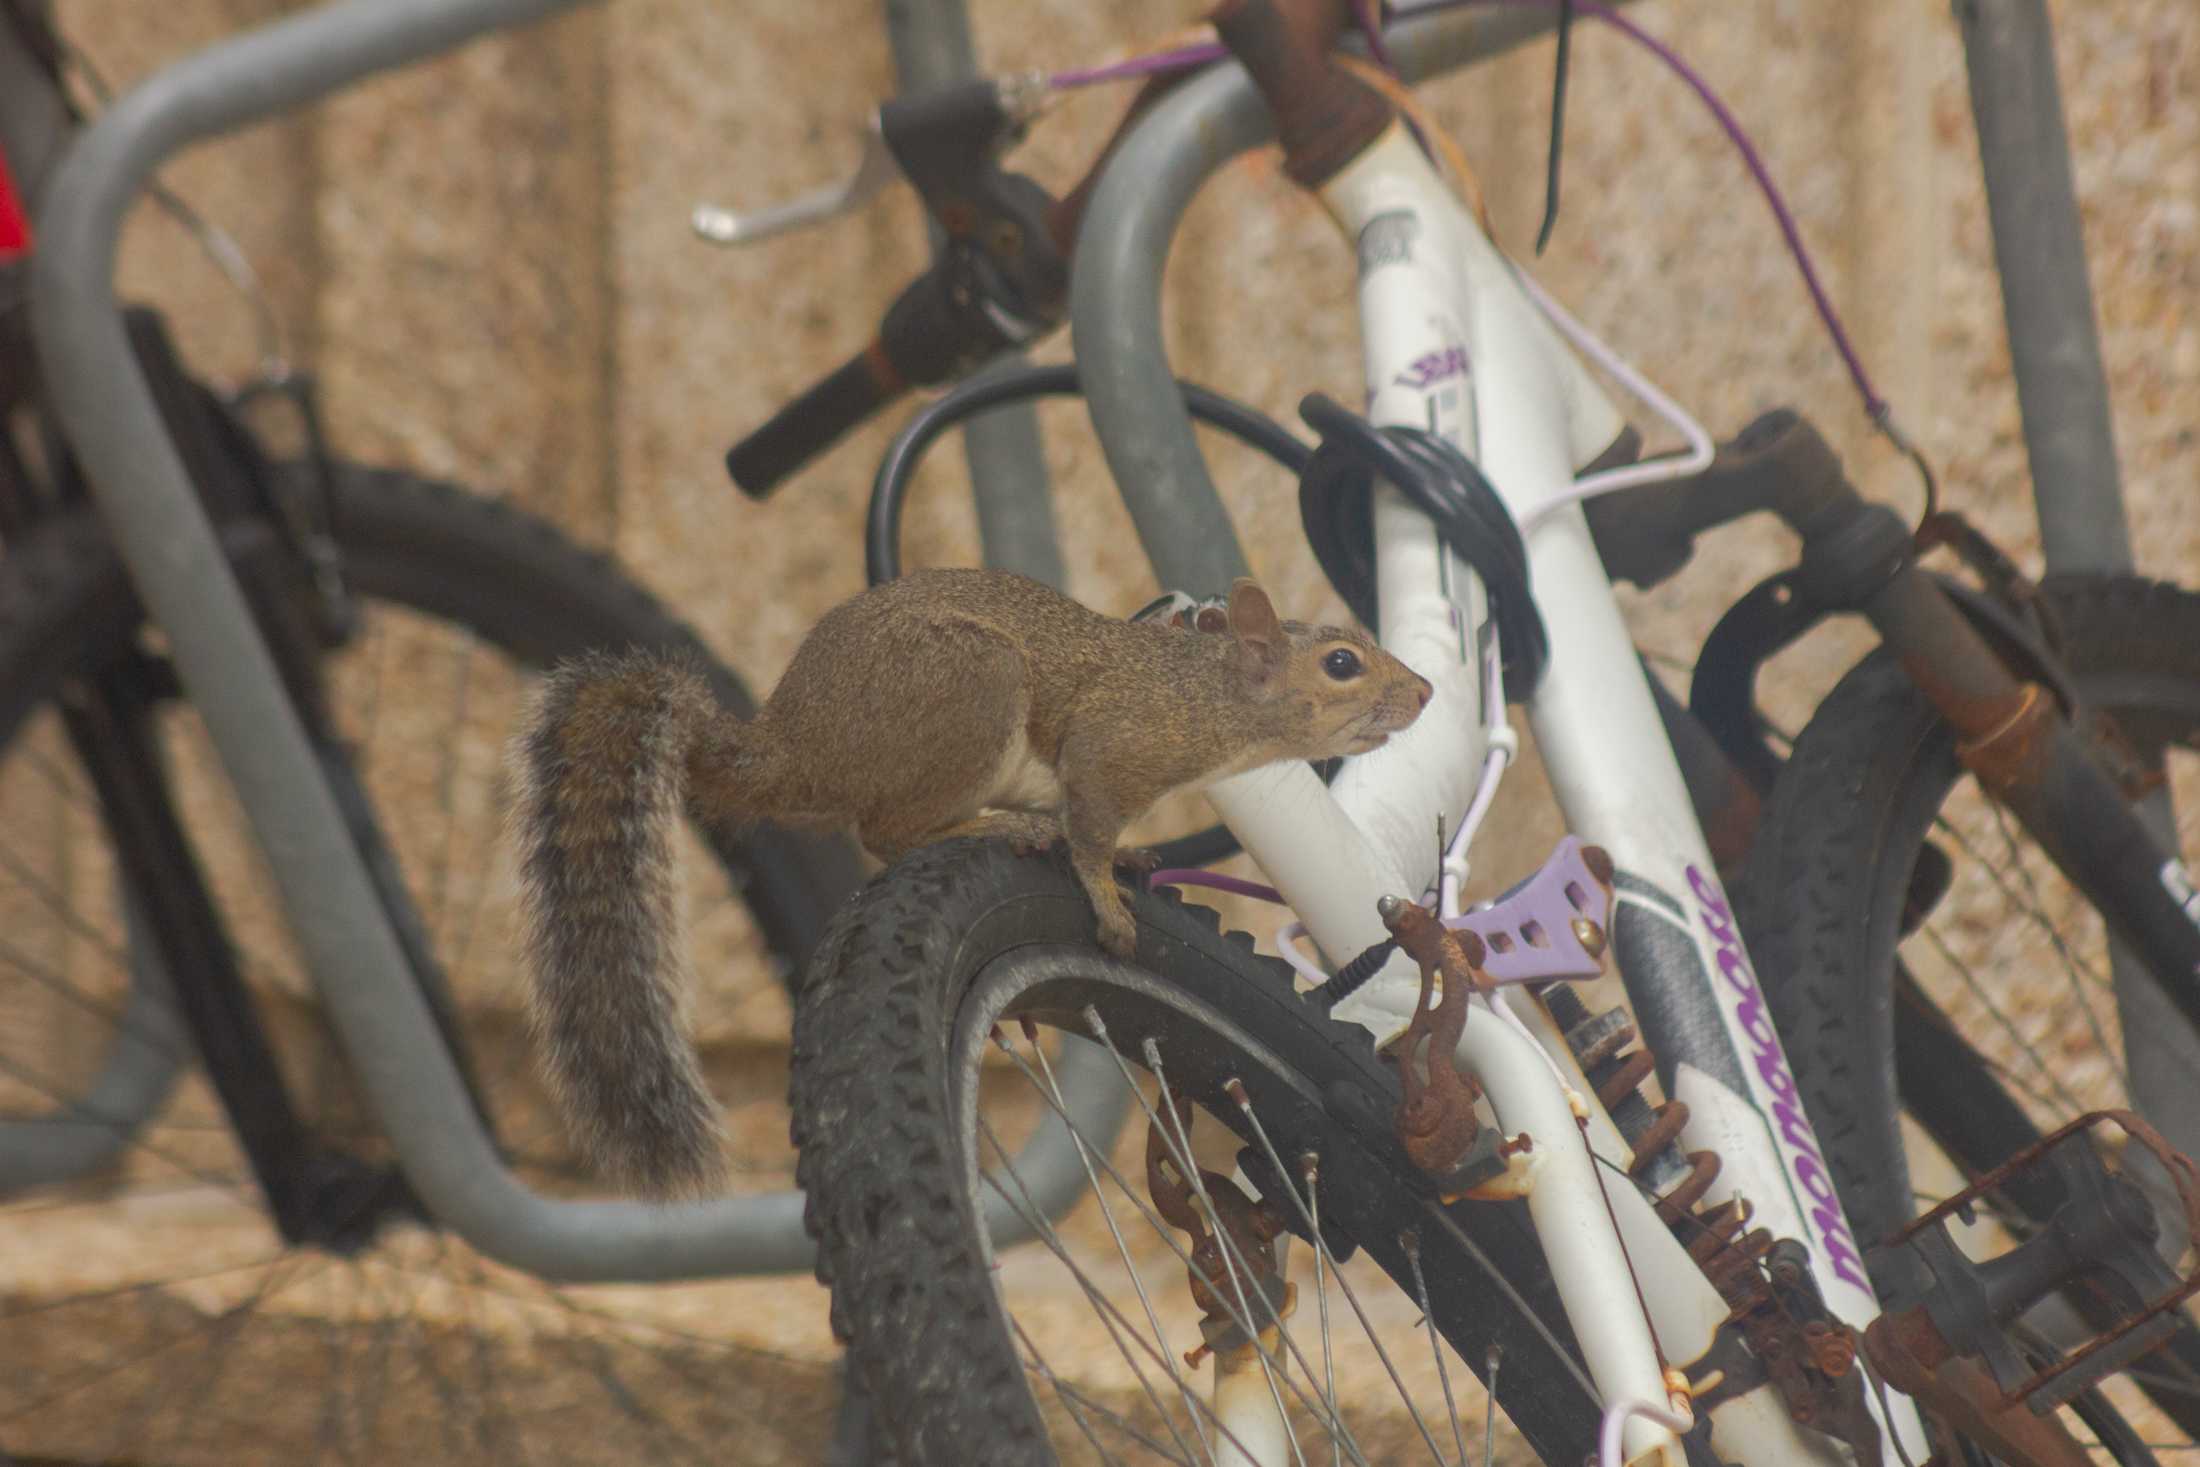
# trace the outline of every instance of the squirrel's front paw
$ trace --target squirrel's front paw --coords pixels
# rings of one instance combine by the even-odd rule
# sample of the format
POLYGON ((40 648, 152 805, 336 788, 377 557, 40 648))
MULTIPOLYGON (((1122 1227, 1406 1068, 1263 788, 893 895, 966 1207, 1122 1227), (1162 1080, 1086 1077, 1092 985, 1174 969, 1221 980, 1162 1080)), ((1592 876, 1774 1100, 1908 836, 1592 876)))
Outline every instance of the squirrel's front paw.
POLYGON ((1118 907, 1113 910, 1103 910, 1098 913, 1098 927, 1097 940, 1100 947, 1113 956, 1127 960, 1134 956, 1137 944, 1137 925, 1126 908, 1118 907))
POLYGON ((1118 879, 1124 880, 1135 889, 1142 891, 1147 889, 1147 879, 1162 867, 1163 858, 1157 850, 1141 847, 1123 847, 1116 850, 1113 857, 1113 870, 1118 879))

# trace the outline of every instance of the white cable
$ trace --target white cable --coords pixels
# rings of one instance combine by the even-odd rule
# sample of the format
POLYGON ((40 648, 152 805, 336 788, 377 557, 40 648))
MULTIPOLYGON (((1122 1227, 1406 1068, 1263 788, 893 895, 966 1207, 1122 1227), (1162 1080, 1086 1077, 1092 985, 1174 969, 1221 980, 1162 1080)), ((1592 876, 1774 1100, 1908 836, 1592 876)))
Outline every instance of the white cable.
POLYGON ((1664 1403, 1636 1400, 1614 1402, 1604 1413, 1599 1438, 1599 1467, 1623 1467, 1621 1433, 1627 1420, 1638 1416, 1651 1420, 1676 1432, 1686 1432, 1694 1427, 1693 1415, 1673 1411, 1664 1403))
POLYGON ((1563 505, 1616 490, 1689 476, 1710 467, 1716 451, 1708 432, 1674 400, 1570 314, 1524 270, 1514 268, 1514 278, 1551 323, 1576 348, 1616 378, 1687 441, 1688 451, 1610 469, 1586 476, 1538 504, 1518 521, 1523 534, 1536 522, 1563 505))
POLYGON ((1466 853, 1493 801, 1503 774, 1518 752, 1518 739, 1507 720, 1502 671, 1502 651, 1493 624, 1485 648, 1483 669, 1486 752, 1482 771, 1468 808, 1447 845, 1440 864, 1437 914, 1441 920, 1459 916, 1460 894, 1468 872, 1466 853))
POLYGON ((1327 983, 1332 976, 1299 947, 1298 940, 1307 934, 1303 922, 1292 920, 1279 927, 1275 939, 1279 952, 1295 971, 1317 987, 1327 983))

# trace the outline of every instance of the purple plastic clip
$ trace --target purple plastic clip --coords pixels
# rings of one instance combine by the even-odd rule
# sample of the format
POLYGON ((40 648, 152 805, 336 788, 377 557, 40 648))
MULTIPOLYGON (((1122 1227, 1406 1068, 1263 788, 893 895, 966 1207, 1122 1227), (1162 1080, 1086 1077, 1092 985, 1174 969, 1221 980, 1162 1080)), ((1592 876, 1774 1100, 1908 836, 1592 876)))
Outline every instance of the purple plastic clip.
POLYGON ((1496 903, 1445 921, 1448 928, 1474 932, 1487 948, 1481 969, 1496 983, 1515 983, 1596 978, 1602 974, 1613 895, 1611 886, 1612 864, 1605 852, 1570 835, 1561 840, 1538 872, 1496 903))

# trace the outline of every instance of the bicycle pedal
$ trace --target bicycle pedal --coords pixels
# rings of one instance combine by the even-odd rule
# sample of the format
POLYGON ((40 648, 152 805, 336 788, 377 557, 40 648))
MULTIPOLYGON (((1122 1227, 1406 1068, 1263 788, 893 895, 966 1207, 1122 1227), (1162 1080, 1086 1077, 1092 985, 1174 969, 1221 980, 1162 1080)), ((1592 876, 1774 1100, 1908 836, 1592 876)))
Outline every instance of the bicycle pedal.
POLYGON ((2042 1416, 2159 1346, 2175 1331, 2174 1309, 2200 1290, 2200 1267, 2182 1276, 2157 1251, 2162 1227, 2152 1198, 2126 1165, 2112 1170, 2087 1133, 2112 1120, 2143 1153, 2150 1154, 2176 1189, 2190 1237, 2200 1237, 2200 1170, 2133 1113, 2106 1109, 2087 1114, 2034 1144, 1919 1218, 1884 1246, 1908 1250, 1930 1282, 1891 1305, 1866 1333, 1867 1353, 1889 1380, 1932 1393, 1948 1361, 1965 1358, 1984 1362, 2000 1399, 1982 1404, 1992 1413, 2023 1408, 2042 1416), (1970 1220, 1976 1202, 2017 1182, 2056 1186, 2062 1199, 2032 1235, 1995 1258, 1975 1262, 1958 1247, 1947 1223, 1970 1220), (2042 1361, 2042 1347, 2029 1339, 2030 1357, 2009 1330, 2032 1307, 2055 1293, 2066 1297, 2095 1332, 2091 1338, 2042 1361))

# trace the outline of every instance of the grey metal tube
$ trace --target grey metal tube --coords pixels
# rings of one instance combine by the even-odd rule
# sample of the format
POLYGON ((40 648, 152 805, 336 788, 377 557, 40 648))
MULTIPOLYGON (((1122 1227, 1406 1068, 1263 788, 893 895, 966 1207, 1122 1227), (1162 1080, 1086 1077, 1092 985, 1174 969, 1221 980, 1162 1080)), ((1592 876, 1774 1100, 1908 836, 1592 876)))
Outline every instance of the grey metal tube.
MULTIPOLYGON (((1015 571, 1059 588, 1064 586, 1064 571, 1034 404, 1022 402, 973 418, 961 430, 972 482, 983 558, 986 565, 1015 571)), ((905 93, 950 84, 979 74, 970 24, 963 0, 887 0, 884 7, 899 89, 905 93)), ((1010 370, 1026 361, 1021 353, 1008 353, 987 366, 979 376, 1010 370)), ((935 252, 941 241, 935 226, 932 233, 935 252)))
POLYGON ((2133 566, 2109 403, 2045 0, 1957 0, 2002 295, 2048 571, 2127 571, 2133 566))
MULTIPOLYGON (((1194 78, 1164 98, 1122 143, 1093 196, 1076 246, 1070 312, 1080 379, 1108 464, 1161 585, 1199 595, 1221 594, 1247 569, 1244 555, 1197 444, 1166 356, 1161 320, 1162 278, 1173 234, 1196 192, 1225 162, 1273 137, 1273 120, 1243 70, 1231 63, 1194 78)), ((1402 76, 1416 81, 1507 50, 1551 29, 1551 12, 1510 10, 1444 14, 1405 22, 1386 36, 1402 76)))
MULTIPOLYGON (((487 1254, 552 1280, 645 1280, 806 1269, 814 1257, 796 1193, 659 1208, 635 1203, 549 1201, 526 1190, 505 1168, 479 1124, 422 999, 271 660, 128 346, 112 291, 117 236, 125 213, 154 169, 183 147, 307 103, 368 75, 444 51, 497 28, 525 24, 571 8, 578 0, 343 0, 223 42, 158 74, 115 104, 67 153, 45 198, 33 277, 33 322, 40 363, 56 409, 141 598, 167 635, 184 686, 205 722, 275 875, 284 906, 337 1030, 410 1181, 430 1212, 487 1254)), ((1073 1148, 1055 1140, 1044 1159, 1058 1171, 1037 1179, 1050 1210, 1077 1196, 1085 1182, 1073 1148)))
MULTIPOLYGON (((2053 47, 2052 23, 2044 0, 1957 0, 1992 232, 2047 569, 2051 573, 2129 573, 2133 558, 2053 47)), ((2200 1106, 2193 1105, 2193 1077, 2200 1074, 2200 1034, 2176 1015, 2140 961, 2118 942, 2110 946, 2111 974, 2122 1024, 2130 1097, 2181 1151, 2200 1147, 2200 1106)), ((2142 801, 2141 816, 2165 850, 2177 849, 2175 817, 2166 788, 2142 801)), ((2179 1222, 2164 1231, 2165 1244, 2183 1235, 2179 1222)))

